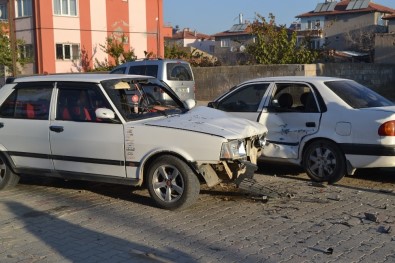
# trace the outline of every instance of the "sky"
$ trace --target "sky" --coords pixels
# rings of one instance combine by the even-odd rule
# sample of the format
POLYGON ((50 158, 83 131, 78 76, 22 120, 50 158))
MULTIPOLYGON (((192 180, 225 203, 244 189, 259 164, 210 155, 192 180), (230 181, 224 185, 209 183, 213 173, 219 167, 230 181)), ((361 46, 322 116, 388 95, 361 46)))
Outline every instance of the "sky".
MULTIPOLYGON (((276 23, 280 25, 286 24, 288 26, 296 20, 295 16, 314 10, 317 4, 325 2, 324 0, 163 0, 164 9, 163 12, 165 25, 170 25, 174 28, 177 24, 180 29, 187 28, 191 30, 196 30, 197 32, 210 35, 228 30, 233 24, 237 24, 239 20, 239 14, 243 14, 243 20, 253 21, 256 13, 268 18, 269 13, 273 13, 276 18, 276 23)), ((373 0, 374 3, 395 9, 395 0, 373 0)))

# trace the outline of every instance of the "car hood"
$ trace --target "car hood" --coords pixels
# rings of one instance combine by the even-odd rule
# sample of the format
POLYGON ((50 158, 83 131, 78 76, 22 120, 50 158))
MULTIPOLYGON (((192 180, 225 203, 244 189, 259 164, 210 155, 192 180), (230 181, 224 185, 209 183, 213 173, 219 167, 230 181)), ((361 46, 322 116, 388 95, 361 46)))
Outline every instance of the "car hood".
POLYGON ((245 138, 256 135, 260 135, 266 133, 267 131, 266 127, 261 124, 245 119, 234 117, 227 113, 219 110, 202 106, 198 106, 183 114, 170 116, 166 118, 158 120, 154 120, 146 122, 145 125, 172 128, 209 134, 223 137, 227 139, 236 139, 245 138))

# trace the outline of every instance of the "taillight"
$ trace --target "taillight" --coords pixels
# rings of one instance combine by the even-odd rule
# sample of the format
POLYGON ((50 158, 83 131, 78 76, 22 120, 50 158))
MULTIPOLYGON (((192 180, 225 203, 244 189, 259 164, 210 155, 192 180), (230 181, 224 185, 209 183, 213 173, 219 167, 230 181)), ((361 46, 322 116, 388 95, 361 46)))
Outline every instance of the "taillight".
POLYGON ((395 136, 395 120, 391 121, 389 121, 384 123, 380 126, 378 130, 378 134, 381 136, 395 136))

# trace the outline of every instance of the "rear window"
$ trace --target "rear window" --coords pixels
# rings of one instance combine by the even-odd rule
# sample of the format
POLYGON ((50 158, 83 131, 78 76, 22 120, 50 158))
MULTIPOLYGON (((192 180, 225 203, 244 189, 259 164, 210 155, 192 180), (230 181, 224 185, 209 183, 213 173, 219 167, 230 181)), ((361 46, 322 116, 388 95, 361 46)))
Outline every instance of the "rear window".
POLYGON ((128 75, 129 74, 136 75, 144 75, 151 76, 157 78, 158 76, 158 66, 156 65, 140 65, 138 66, 130 66, 128 75))
POLYGON ((193 81, 193 77, 189 64, 179 63, 167 63, 167 71, 166 69, 167 75, 167 80, 173 81, 177 80, 182 81, 193 81))
POLYGON ((334 93, 349 105, 354 108, 365 108, 376 107, 391 106, 395 105, 394 103, 370 89, 354 81, 333 81, 329 82, 325 82, 325 85, 329 87, 334 93))

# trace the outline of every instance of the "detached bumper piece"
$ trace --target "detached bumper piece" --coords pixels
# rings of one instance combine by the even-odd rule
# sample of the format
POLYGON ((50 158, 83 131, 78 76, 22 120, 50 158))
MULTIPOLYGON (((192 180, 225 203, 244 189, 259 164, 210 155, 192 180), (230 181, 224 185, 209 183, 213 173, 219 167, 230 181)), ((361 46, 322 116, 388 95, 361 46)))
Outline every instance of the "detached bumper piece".
POLYGON ((252 179, 254 175, 254 172, 258 170, 258 166, 257 165, 247 161, 241 161, 241 166, 242 166, 241 170, 239 170, 237 175, 235 181, 234 181, 237 186, 245 179, 247 178, 252 179))

